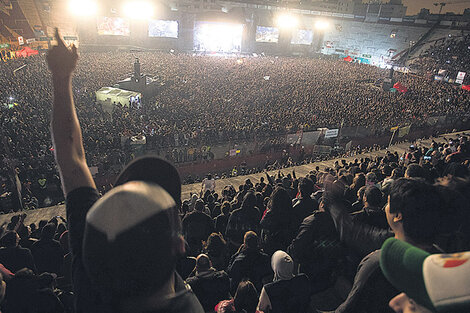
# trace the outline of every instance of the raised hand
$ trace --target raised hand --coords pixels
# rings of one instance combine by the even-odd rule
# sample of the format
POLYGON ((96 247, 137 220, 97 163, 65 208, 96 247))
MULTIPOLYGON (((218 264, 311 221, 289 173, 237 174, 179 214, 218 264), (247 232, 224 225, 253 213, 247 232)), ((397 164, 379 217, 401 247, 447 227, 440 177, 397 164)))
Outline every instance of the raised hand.
POLYGON ((52 74, 54 79, 63 79, 70 78, 74 70, 75 70, 78 58, 78 54, 76 46, 74 45, 70 48, 66 46, 64 42, 59 33, 58 28, 55 28, 55 38, 57 42, 57 45, 52 47, 48 52, 46 59, 48 64, 49 69, 52 74))

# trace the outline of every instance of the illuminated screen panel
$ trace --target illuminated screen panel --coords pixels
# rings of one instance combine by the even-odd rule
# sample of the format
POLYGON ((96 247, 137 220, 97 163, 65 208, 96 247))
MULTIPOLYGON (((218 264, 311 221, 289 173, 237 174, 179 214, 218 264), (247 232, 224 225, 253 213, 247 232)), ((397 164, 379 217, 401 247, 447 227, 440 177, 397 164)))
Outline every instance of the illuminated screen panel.
POLYGON ((194 50, 199 51, 222 52, 240 52, 241 48, 243 29, 243 25, 241 24, 224 23, 214 22, 196 22, 194 30, 194 50))
POLYGON ((299 29, 295 31, 294 30, 291 40, 291 44, 300 45, 309 45, 312 43, 313 39, 313 32, 310 30, 305 30, 299 29))
POLYGON ((126 36, 130 36, 130 31, 129 20, 125 18, 115 17, 99 17, 97 23, 98 35, 105 35, 126 36))
POLYGON ((148 30, 148 36, 151 37, 161 37, 174 38, 178 38, 178 21, 168 20, 151 20, 149 21, 148 30))
POLYGON ((279 32, 278 28, 272 27, 257 26, 256 33, 256 42, 260 42, 277 43, 279 38, 279 32))

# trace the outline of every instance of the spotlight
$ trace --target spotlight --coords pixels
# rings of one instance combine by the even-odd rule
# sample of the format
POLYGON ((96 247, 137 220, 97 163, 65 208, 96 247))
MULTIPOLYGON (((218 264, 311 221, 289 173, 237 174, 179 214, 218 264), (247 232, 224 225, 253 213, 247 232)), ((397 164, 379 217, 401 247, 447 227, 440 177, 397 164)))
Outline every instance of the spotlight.
POLYGON ((291 29, 296 28, 299 22, 297 18, 294 16, 290 14, 282 14, 278 16, 276 21, 279 28, 286 29, 291 29))
POLYGON ((320 30, 324 30, 328 28, 329 28, 330 25, 328 21, 324 20, 319 20, 317 21, 316 21, 315 25, 315 29, 320 30))
POLYGON ((71 0, 69 3, 69 11, 73 14, 79 16, 91 16, 96 14, 98 9, 97 4, 95 1, 91 0, 71 0))
POLYGON ((154 13, 154 8, 151 3, 147 2, 140 1, 136 1, 134 2, 130 2, 126 3, 123 7, 123 13, 128 17, 134 19, 148 19, 152 17, 154 13))

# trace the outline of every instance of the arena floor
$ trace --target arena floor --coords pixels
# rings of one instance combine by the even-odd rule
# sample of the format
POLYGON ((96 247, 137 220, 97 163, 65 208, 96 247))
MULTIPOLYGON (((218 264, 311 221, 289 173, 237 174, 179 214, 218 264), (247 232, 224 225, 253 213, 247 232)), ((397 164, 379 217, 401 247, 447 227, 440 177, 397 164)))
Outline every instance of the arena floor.
MULTIPOLYGON (((384 149, 363 154, 356 155, 352 157, 335 159, 298 166, 282 169, 281 172, 285 175, 292 172, 295 168, 296 176, 299 177, 303 177, 317 166, 323 169, 326 167, 332 167, 337 160, 345 159, 347 162, 352 161, 357 158, 367 157, 384 156, 388 150, 384 149)), ((65 217, 65 205, 52 206, 54 207, 43 208, 32 211, 26 211, 27 217, 25 222, 26 224, 37 223, 41 220, 46 219, 46 220, 59 215, 65 217)), ((249 178, 253 182, 259 181, 260 177, 265 177, 265 173, 258 173, 256 174, 233 177, 234 178, 221 179, 216 181, 216 192, 220 193, 225 186, 232 184, 236 188, 249 178)), ((433 139, 438 142, 443 142, 447 138, 454 138, 461 134, 465 134, 470 135, 470 130, 445 134, 438 137, 424 140, 417 140, 416 145, 421 145, 429 146, 432 140, 433 139)), ((191 193, 199 193, 201 189, 201 183, 182 185, 182 199, 188 199, 191 193)), ((404 142, 392 146, 389 150, 393 152, 397 151, 401 155, 409 146, 411 142, 404 142)), ((7 223, 13 215, 18 214, 18 213, 12 213, 0 215, 0 224, 7 223)), ((278 170, 274 171, 270 171, 269 174, 272 175, 277 174, 278 170)))

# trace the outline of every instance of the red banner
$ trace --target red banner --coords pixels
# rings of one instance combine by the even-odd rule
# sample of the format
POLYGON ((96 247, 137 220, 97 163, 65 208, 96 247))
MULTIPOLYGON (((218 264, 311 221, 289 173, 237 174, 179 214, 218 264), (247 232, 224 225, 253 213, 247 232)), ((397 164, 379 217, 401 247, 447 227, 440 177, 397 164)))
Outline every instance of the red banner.
POLYGON ((408 89, 403 85, 399 82, 396 82, 393 86, 393 88, 397 89, 400 92, 404 93, 408 91, 408 89))
POLYGON ((470 85, 462 85, 462 89, 470 91, 470 85))
POLYGON ((349 56, 345 57, 344 60, 348 62, 352 62, 354 60, 349 56))

